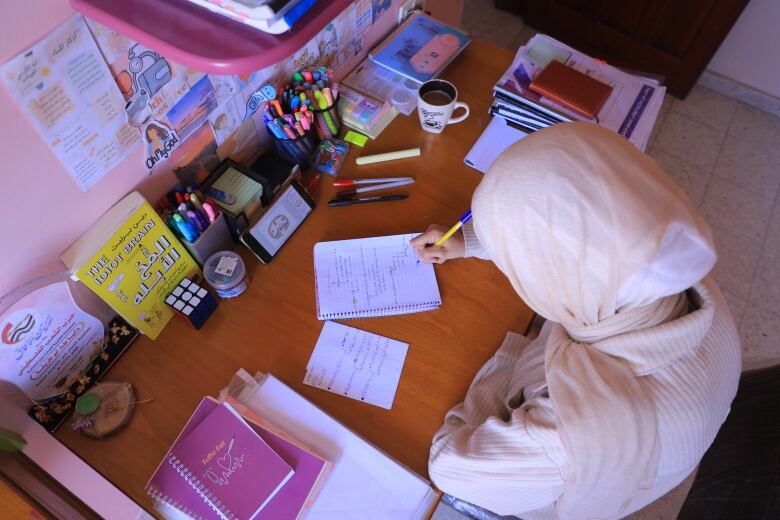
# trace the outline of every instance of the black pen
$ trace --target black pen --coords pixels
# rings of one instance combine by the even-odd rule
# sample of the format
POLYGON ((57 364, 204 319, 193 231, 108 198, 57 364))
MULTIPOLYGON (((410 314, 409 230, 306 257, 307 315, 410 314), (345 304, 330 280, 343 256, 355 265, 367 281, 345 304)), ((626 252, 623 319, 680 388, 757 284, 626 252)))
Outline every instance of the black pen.
POLYGON ((360 198, 350 198, 352 197, 337 198, 329 201, 328 206, 341 206, 362 203, 403 200, 409 197, 406 195, 387 195, 385 196, 379 196, 360 198))

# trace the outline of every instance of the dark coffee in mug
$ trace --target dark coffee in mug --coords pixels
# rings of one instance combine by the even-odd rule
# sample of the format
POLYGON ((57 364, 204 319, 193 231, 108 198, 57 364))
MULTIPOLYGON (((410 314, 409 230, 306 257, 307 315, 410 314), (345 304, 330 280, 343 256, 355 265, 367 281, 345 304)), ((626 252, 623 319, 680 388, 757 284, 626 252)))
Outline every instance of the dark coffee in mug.
POLYGON ((441 90, 433 90, 422 94, 421 97, 426 103, 437 106, 443 106, 447 105, 453 101, 452 97, 447 93, 441 90))

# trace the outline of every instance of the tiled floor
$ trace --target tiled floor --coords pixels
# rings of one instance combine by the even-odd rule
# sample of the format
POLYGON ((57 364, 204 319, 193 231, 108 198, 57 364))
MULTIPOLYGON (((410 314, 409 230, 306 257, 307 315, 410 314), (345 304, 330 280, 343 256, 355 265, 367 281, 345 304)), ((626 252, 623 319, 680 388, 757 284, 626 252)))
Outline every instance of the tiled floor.
MULTIPOLYGON (((719 258, 712 274, 725 294, 741 334, 744 370, 780 363, 780 118, 696 85, 684 102, 667 95, 647 151, 681 185, 713 229, 719 258)), ((536 32, 516 17, 495 9, 492 0, 465 0, 462 27, 468 32, 514 51, 536 32)), ((452 520, 463 517, 453 510, 441 507, 434 516, 434 520, 452 520)))

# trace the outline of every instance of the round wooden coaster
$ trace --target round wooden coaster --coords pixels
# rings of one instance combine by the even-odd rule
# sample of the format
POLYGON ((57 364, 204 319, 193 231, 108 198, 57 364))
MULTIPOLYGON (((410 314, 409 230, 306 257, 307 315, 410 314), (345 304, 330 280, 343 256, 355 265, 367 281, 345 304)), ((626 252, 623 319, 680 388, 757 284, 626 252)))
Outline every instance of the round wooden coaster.
POLYGON ((132 385, 126 382, 101 382, 84 395, 91 394, 98 398, 100 403, 96 411, 88 416, 93 424, 79 431, 85 435, 97 439, 104 438, 114 433, 127 423, 133 411, 135 398, 132 385))

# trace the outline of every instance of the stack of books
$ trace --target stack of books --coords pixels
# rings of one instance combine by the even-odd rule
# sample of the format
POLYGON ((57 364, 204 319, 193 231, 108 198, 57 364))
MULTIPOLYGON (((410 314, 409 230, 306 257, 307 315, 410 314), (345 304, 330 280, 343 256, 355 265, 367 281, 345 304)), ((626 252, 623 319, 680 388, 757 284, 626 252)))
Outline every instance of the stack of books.
POLYGON ((525 45, 520 47, 511 65, 495 85, 493 91, 494 99, 489 114, 503 119, 510 125, 524 132, 532 132, 559 122, 586 121, 605 126, 624 136, 641 150, 645 148, 662 103, 666 89, 656 79, 628 73, 581 53, 546 35, 537 34, 525 45), (578 89, 564 83, 563 88, 574 92, 574 98, 579 94, 586 95, 587 82, 603 86, 609 93, 592 114, 585 114, 575 102, 567 103, 565 98, 542 94, 548 90, 538 88, 540 75, 553 60, 562 63, 571 75, 584 78, 583 89, 578 89))
POLYGON ((267 33, 278 34, 289 31, 298 20, 316 4, 316 0, 187 0, 213 12, 267 33))
POLYGON ((294 520, 303 517, 321 487, 330 468, 330 463, 279 429, 274 427, 257 413, 236 403, 242 413, 229 403, 221 403, 207 396, 201 402, 147 484, 146 491, 156 500, 189 517, 220 520, 237 518, 252 519, 294 520))

